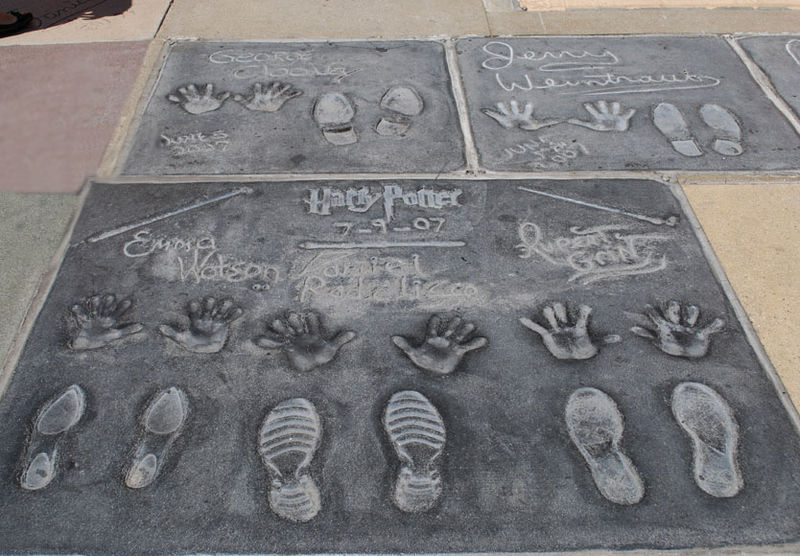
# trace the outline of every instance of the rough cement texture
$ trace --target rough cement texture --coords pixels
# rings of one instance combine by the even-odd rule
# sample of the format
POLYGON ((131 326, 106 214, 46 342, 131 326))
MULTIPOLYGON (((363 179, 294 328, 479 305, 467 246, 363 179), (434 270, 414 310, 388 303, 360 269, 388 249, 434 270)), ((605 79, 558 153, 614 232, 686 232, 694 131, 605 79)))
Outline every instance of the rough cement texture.
POLYGON ((769 36, 749 37, 740 39, 739 43, 750 57, 758 64, 767 75, 779 94, 794 110, 796 114, 800 114, 800 35, 784 35, 782 36, 769 36))
POLYGON ((662 184, 632 180, 536 181, 391 180, 260 183, 94 185, 53 289, 44 306, 0 409, 0 448, 1 552, 163 553, 168 552, 492 552, 591 548, 712 546, 797 541, 800 481, 798 436, 712 272, 675 196, 662 184), (38 411, 74 383, 85 391, 85 413, 60 439, 56 476, 43 490, 23 491, 19 481, 27 435, 38 411), (692 477, 693 454, 686 422, 687 398, 673 399, 675 387, 688 381, 713 388, 702 403, 725 417, 718 444, 733 463, 726 499, 705 494, 692 477), (293 407, 309 442, 294 447, 297 459, 277 461, 274 412, 293 407), (596 476, 604 453, 640 478, 644 492, 618 497, 596 476), (568 400, 578 391, 589 415, 604 419, 598 446, 572 444, 592 432, 564 415, 568 400), (159 455, 156 478, 148 487, 130 475, 131 461, 145 444, 159 455), (630 332, 631 325, 642 335, 677 309, 670 299, 684 306, 676 332, 649 341, 630 332), (275 493, 289 482, 305 497, 314 484, 320 498, 306 498, 301 513, 291 513, 275 493), (421 416, 411 439, 402 440, 393 424, 404 402, 421 416), (425 477, 426 494, 409 500, 397 486, 409 467, 425 477), (477 329, 444 329, 454 310, 477 329), (651 321, 638 317, 649 303, 658 307, 651 321), (445 314, 443 326, 426 325, 433 314, 445 314), (86 296, 108 292, 118 297, 83 301, 86 296), (263 464, 272 462, 282 470, 279 478, 263 464), (549 333, 548 317, 563 333, 549 333), (92 315, 108 315, 102 328, 92 315), (123 297, 134 301, 126 313, 123 297))
POLYGON ((465 86, 472 128, 483 166, 493 170, 662 170, 671 169, 726 170, 746 169, 773 170, 797 167, 800 139, 780 113, 765 96, 734 52, 719 37, 569 37, 510 39, 464 39, 458 42, 459 60, 465 86))
POLYGON ((406 42, 295 43, 228 43, 184 42, 173 46, 144 114, 123 174, 201 174, 411 172, 436 172, 456 170, 464 165, 463 142, 441 43, 410 40, 406 42))
POLYGON ((4 123, 5 132, 0 137, 0 164, 4 169, 0 190, 26 192, 76 192, 82 185, 87 175, 95 174, 134 84, 149 43, 145 41, 83 44, 0 47, 0 71, 4 77, 3 94, 0 100, 0 118, 4 123))
POLYGON ((234 39, 294 38, 303 39, 398 38, 467 35, 472 34, 483 35, 489 32, 482 0, 461 0, 456 3, 449 0, 405 0, 401 2, 386 2, 379 0, 309 0, 301 4, 291 0, 221 0, 199 3, 192 0, 174 0, 159 32, 159 37, 196 38, 229 40, 234 39), (247 13, 247 18, 231 18, 230 13, 247 13))
POLYGON ((62 240, 77 202, 77 197, 65 195, 26 195, 2 192, 0 196, 0 314, 5 315, 0 322, 0 369, 5 362, 8 351, 17 333, 41 278, 62 240))

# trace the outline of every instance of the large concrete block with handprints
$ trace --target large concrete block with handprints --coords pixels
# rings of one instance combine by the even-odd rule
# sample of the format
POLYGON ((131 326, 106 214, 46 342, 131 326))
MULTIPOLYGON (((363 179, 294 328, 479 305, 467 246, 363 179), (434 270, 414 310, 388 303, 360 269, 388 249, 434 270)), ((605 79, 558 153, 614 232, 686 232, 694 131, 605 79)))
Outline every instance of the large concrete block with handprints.
POLYGON ((456 43, 472 127, 482 163, 487 169, 517 171, 545 170, 773 170, 799 167, 800 138, 764 93, 730 46, 720 37, 632 36, 604 37, 469 38, 456 43))
POLYGON ((766 35, 740 38, 738 42, 745 51, 758 65, 765 72, 772 84, 780 95, 792 108, 796 114, 800 114, 800 35, 766 35))
POLYGON ((796 543, 800 534, 800 447, 794 410, 776 389, 777 380, 722 279, 676 190, 661 183, 629 180, 539 181, 399 180, 93 185, 56 279, 0 404, 0 501, 0 553, 449 553, 796 543))
POLYGON ((212 174, 438 172, 457 170, 464 165, 463 142, 442 43, 430 41, 359 41, 336 43, 263 42, 231 43, 186 41, 175 44, 170 49, 136 131, 122 172, 126 174, 212 174))

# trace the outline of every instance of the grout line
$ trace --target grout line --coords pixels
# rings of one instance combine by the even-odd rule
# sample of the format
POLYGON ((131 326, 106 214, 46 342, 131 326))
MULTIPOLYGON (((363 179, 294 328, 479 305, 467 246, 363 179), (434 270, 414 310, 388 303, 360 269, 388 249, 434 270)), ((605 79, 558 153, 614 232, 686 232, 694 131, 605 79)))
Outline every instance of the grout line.
POLYGON ((479 164, 478 155, 471 129, 465 90, 461 77, 460 69, 458 65, 457 54, 455 43, 455 39, 452 38, 445 41, 446 63, 450 75, 451 83, 451 87, 455 101, 461 127, 467 166, 467 171, 474 174, 479 171, 479 164))
POLYGON ((670 188, 679 201, 688 221, 691 225, 714 275, 731 305, 748 341, 764 371, 772 383, 780 400, 787 412, 789 418, 798 434, 800 434, 800 415, 778 373, 774 366, 771 362, 759 337, 743 306, 739 300, 721 264, 714 251, 710 241, 703 230, 699 220, 693 210, 689 201, 680 185, 674 185, 670 188))
POLYGON ((164 11, 162 17, 156 30, 153 37, 154 39, 158 37, 172 7, 174 3, 174 0, 170 0, 168 5, 164 11))
POLYGON ((740 58, 749 71, 753 78, 761 88, 765 94, 785 117, 799 135, 800 133, 800 119, 778 93, 771 82, 769 78, 759 66, 752 60, 739 43, 735 36, 729 35, 724 35, 723 38, 740 58))
POLYGON ((56 252, 53 256, 47 268, 41 276, 38 282, 36 291, 29 304, 9 350, 5 361, 0 369, 0 399, 4 395, 14 373, 30 334, 41 310, 45 304, 70 244, 72 236, 90 189, 90 182, 87 181, 78 196, 78 201, 68 227, 56 252))

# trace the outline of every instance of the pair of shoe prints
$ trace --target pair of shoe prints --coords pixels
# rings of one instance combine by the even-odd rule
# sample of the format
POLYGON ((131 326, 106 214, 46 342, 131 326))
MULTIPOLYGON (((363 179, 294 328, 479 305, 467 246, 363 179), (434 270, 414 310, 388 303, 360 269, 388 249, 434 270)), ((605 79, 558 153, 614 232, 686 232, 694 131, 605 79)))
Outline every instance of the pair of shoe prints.
POLYGON ((473 133, 479 170, 670 169, 772 169, 793 167, 799 138, 750 77, 731 47, 718 37, 552 37, 531 39, 471 38, 445 44, 432 41, 325 43, 179 43, 172 46, 122 165, 128 175, 289 173, 434 172, 439 178, 257 182, 93 184, 53 287, 38 316, 0 406, 0 419, 19 426, 0 429, 0 496, 13 511, 0 527, 3 552, 498 552, 791 543, 800 541, 800 450, 793 411, 776 391, 777 380, 694 231, 678 190, 655 182, 627 180, 450 179, 465 166, 461 122, 473 133), (463 104, 451 92, 463 86, 463 104))

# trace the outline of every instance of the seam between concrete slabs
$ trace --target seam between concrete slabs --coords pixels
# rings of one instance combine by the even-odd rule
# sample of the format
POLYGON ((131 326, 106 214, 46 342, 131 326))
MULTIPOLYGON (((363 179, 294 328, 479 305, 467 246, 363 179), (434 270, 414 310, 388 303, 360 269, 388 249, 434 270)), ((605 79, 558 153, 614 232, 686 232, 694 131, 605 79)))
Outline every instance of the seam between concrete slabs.
MULTIPOLYGON (((146 83, 139 88, 140 82, 137 78, 136 91, 140 93, 134 110, 128 105, 123 116, 130 110, 135 111, 127 121, 121 121, 97 172, 99 176, 120 177, 132 147, 143 116, 155 92, 156 84, 164 69, 164 64, 173 46, 178 42, 219 43, 277 43, 281 44, 304 43, 368 43, 403 40, 441 43, 445 51, 445 62, 451 81, 451 87, 461 127, 466 166, 458 171, 435 174, 440 177, 474 173, 500 177, 529 176, 543 177, 552 175, 547 173, 492 171, 481 166, 471 127, 463 81, 455 47, 457 40, 471 38, 541 38, 541 35, 501 35, 489 37, 474 35, 404 38, 356 39, 338 39, 330 41, 315 39, 207 39, 185 38, 153 39, 164 41, 158 55, 147 53, 145 63, 156 66, 143 69, 138 79, 144 79, 142 74, 148 75, 146 83)), ((758 87, 788 121, 798 135, 800 135, 800 120, 777 93, 764 73, 746 54, 734 37, 782 35, 761 33, 732 35, 718 34, 658 34, 599 34, 594 36, 613 37, 717 37, 726 42, 743 63, 758 87)), ((729 181, 718 177, 724 175, 753 175, 759 177, 800 177, 800 162, 797 168, 786 170, 748 170, 718 171, 678 170, 670 168, 657 168, 647 171, 658 175, 673 174, 677 176, 709 176, 705 181, 716 179, 724 183, 729 181)), ((376 177, 387 173, 332 174, 311 172, 304 174, 282 173, 258 174, 224 174, 234 179, 250 179, 254 176, 273 176, 288 179, 293 176, 316 177, 329 180, 334 176, 357 176, 376 177)), ((157 182, 163 178, 178 178, 184 181, 218 181, 211 176, 202 174, 158 176, 130 174, 131 176, 157 182)), ((614 176, 625 175, 626 171, 572 171, 560 173, 569 176, 603 176, 607 172, 615 172, 614 176)), ((586 37, 586 35, 547 35, 547 38, 559 38, 586 37)), ((639 176, 644 174, 630 170, 628 175, 639 176)), ((410 176, 428 174, 402 174, 410 176)))
POLYGON ((464 148, 466 163, 466 168, 468 173, 474 173, 478 172, 480 168, 478 154, 471 128, 471 122, 468 115, 467 107, 466 94, 462 80, 460 68, 457 62, 457 53, 454 39, 448 39, 444 44, 446 59, 446 63, 450 77, 452 90, 454 97, 464 142, 464 148))
POLYGON ((800 436, 800 416, 783 383, 774 366, 770 360, 743 306, 739 300, 721 264, 692 207, 682 188, 679 184, 669 186, 673 194, 679 201, 689 221, 715 277, 721 286, 733 308, 737 318, 743 329, 746 337, 764 371, 773 384, 777 395, 787 412, 796 432, 800 436))
MULTIPOLYGON (((800 120, 789 105, 782 98, 777 91, 767 75, 746 52, 739 43, 738 39, 734 36, 725 36, 723 37, 740 58, 756 82, 761 88, 764 93, 789 122, 798 134, 800 134, 800 120)), ((762 36, 771 36, 769 35, 759 35, 762 36)))

